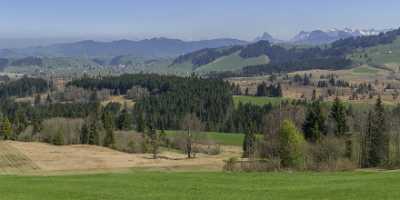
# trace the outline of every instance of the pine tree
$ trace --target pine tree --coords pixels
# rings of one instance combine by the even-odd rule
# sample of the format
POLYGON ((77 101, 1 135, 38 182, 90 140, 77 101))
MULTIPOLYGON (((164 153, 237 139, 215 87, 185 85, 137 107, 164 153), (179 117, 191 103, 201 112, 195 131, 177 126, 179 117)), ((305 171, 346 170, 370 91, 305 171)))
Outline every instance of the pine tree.
POLYGON ((150 139, 151 149, 151 151, 153 155, 153 159, 156 159, 158 157, 159 147, 159 138, 156 130, 150 126, 148 130, 148 134, 150 139))
POLYGON ((105 134, 106 134, 104 139, 104 143, 103 145, 107 147, 113 147, 115 143, 114 130, 113 119, 114 121, 112 114, 108 112, 105 112, 104 116, 105 116, 104 122, 105 134))
POLYGON ((337 97, 336 97, 334 102, 331 108, 330 117, 334 122, 335 124, 335 135, 339 137, 341 137, 345 135, 345 134, 348 130, 346 115, 346 109, 344 105, 341 100, 337 97))
POLYGON ((251 122, 250 121, 245 129, 245 137, 243 143, 243 157, 246 158, 253 157, 256 149, 256 139, 254 126, 255 125, 251 122))
POLYGON ((89 130, 88 123, 89 122, 85 121, 81 128, 80 135, 80 143, 83 144, 89 144, 89 134, 90 136, 89 130))
POLYGON ((88 144, 94 145, 98 145, 100 144, 99 137, 99 132, 98 128, 99 128, 97 121, 98 120, 92 119, 90 123, 89 130, 88 144))
POLYGON ((303 130, 306 141, 307 140, 311 142, 315 142, 319 141, 322 135, 326 135, 325 116, 323 112, 322 107, 319 101, 315 101, 308 107, 305 121, 303 125, 303 130))
POLYGON ((142 132, 143 134, 145 127, 145 121, 143 117, 143 114, 141 113, 139 113, 137 117, 136 124, 137 122, 136 127, 136 131, 138 132, 142 132))
POLYGON ((18 109, 16 112, 14 122, 14 131, 17 137, 21 132, 25 130, 25 129, 28 125, 28 121, 27 121, 25 113, 22 109, 18 109))
POLYGON ((368 165, 371 167, 376 167, 380 165, 385 164, 384 163, 388 157, 388 151, 389 153, 388 144, 388 138, 386 132, 386 127, 385 112, 384 107, 382 103, 381 97, 379 97, 375 105, 374 110, 371 121, 370 137, 369 138, 370 140, 368 150, 368 165))
POLYGON ((118 119, 118 128, 121 130, 131 130, 132 128, 132 124, 133 120, 131 114, 128 109, 127 105, 125 103, 124 108, 123 110, 122 110, 118 119))
POLYGON ((36 110, 32 116, 31 124, 32 126, 32 135, 35 135, 41 132, 43 128, 43 123, 42 125, 43 120, 38 112, 36 110))

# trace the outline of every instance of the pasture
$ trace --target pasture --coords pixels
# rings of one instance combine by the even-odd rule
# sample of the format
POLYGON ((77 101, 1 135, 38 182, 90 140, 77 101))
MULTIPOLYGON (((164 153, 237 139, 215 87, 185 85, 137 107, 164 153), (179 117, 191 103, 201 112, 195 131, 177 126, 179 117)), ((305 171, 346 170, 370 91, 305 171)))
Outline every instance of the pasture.
POLYGON ((213 172, 164 172, 132 170, 128 172, 85 175, 50 176, 0 176, 0 199, 9 200, 13 199, 24 200, 65 200, 69 199, 82 200, 109 200, 113 199, 124 200, 133 199, 137 200, 168 199, 182 200, 191 199, 229 199, 233 200, 250 199, 258 200, 279 199, 283 200, 290 199, 304 200, 315 199, 340 200, 347 199, 357 200, 400 199, 400 173, 396 172, 348 172, 326 173, 291 173, 287 172, 273 173, 235 173, 213 172))

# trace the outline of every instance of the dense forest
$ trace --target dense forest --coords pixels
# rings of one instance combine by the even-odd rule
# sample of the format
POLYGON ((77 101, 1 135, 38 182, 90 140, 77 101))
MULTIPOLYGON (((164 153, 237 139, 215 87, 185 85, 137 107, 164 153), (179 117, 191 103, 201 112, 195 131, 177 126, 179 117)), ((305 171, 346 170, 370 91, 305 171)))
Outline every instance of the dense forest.
POLYGON ((36 93, 40 93, 44 92, 48 90, 50 86, 48 82, 45 80, 39 78, 35 78, 23 77, 23 78, 0 85, 0 97, 14 96, 21 97, 31 96, 36 93))

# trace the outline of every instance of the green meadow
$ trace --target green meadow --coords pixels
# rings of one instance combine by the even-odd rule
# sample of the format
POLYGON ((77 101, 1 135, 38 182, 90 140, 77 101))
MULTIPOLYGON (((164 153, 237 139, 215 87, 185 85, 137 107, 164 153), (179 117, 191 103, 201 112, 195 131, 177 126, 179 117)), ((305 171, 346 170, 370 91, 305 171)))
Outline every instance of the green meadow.
POLYGON ((5 200, 126 200, 145 200, 166 199, 183 200, 192 199, 219 200, 223 199, 238 200, 246 199, 251 200, 284 200, 288 199, 305 200, 315 199, 338 200, 350 199, 355 200, 400 199, 400 172, 348 172, 326 173, 291 173, 287 172, 275 173, 235 173, 213 172, 165 172, 131 171, 132 172, 89 175, 45 176, 0 176, 0 199, 5 200))

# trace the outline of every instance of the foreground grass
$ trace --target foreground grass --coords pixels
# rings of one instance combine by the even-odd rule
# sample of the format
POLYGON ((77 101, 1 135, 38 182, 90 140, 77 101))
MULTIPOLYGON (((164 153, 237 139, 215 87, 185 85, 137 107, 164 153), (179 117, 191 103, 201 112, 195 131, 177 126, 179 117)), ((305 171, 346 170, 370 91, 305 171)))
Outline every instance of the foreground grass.
POLYGON ((9 200, 65 200, 69 199, 80 200, 121 200, 142 199, 146 200, 157 199, 172 199, 176 200, 197 199, 229 199, 233 200, 252 199, 295 199, 299 200, 320 199, 338 200, 349 199, 371 200, 382 199, 400 199, 400 173, 389 172, 385 173, 348 172, 344 173, 232 173, 210 172, 153 172, 135 171, 122 174, 109 174, 62 176, 45 177, 41 176, 32 177, 14 176, 0 176, 0 199, 9 200))

